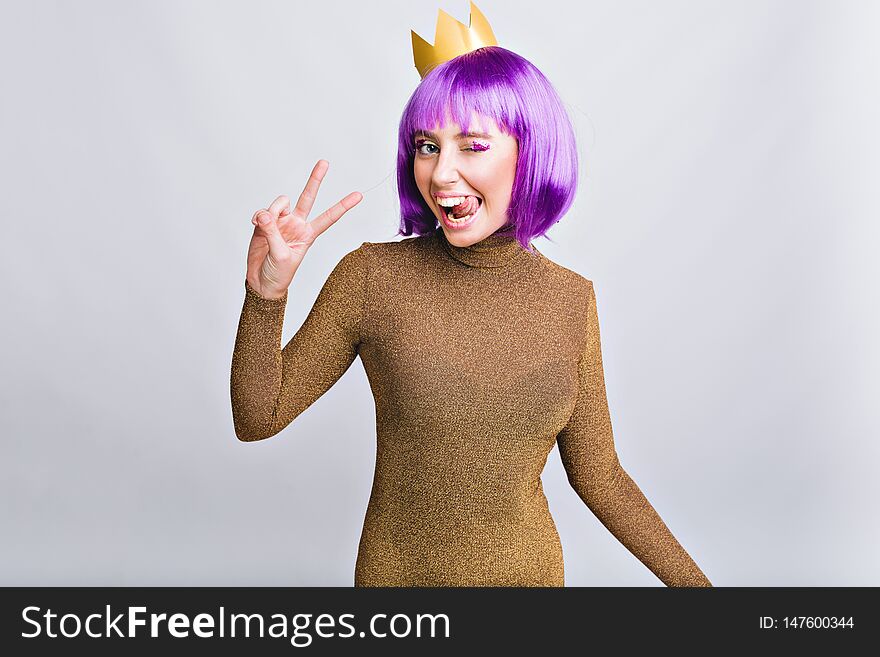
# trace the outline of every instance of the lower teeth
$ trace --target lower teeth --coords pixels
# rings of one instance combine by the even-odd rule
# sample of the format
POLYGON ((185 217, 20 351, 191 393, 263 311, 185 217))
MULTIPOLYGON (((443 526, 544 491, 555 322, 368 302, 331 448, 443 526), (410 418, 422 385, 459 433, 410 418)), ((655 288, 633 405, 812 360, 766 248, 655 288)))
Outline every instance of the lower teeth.
POLYGON ((477 213, 475 212, 460 218, 455 218, 452 212, 446 212, 448 220, 452 223, 463 223, 467 221, 477 213))

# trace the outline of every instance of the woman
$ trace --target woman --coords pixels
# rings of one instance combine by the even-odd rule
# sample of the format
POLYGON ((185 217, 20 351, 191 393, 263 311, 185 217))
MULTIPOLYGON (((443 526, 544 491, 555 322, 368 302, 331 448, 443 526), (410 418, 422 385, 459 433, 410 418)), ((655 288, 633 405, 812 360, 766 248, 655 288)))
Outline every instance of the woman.
POLYGON ((591 281, 545 258, 530 242, 560 220, 574 198, 577 168, 573 131, 555 90, 532 64, 509 50, 490 45, 463 54, 435 67, 414 92, 400 121, 398 179, 402 216, 399 242, 366 243, 344 256, 330 275, 304 323, 282 351, 280 344, 287 289, 310 244, 363 198, 356 191, 310 222, 305 221, 329 164, 319 161, 293 211, 284 195, 255 214, 247 268, 245 299, 233 356, 231 389, 236 435, 243 441, 262 440, 278 433, 335 383, 359 355, 376 401, 377 463, 355 570, 355 586, 564 586, 562 547, 539 478, 552 447, 557 444, 572 487, 606 527, 668 586, 712 586, 618 462, 605 393, 595 293, 591 281))

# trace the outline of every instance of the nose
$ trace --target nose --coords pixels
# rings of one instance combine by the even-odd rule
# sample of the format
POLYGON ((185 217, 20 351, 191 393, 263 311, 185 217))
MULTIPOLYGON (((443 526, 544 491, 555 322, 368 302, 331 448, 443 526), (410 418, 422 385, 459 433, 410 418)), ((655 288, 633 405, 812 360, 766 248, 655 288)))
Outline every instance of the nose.
POLYGON ((435 188, 442 189, 457 183, 459 179, 458 168, 458 152, 456 148, 450 148, 448 147, 441 150, 437 157, 436 164, 432 173, 432 181, 435 188))

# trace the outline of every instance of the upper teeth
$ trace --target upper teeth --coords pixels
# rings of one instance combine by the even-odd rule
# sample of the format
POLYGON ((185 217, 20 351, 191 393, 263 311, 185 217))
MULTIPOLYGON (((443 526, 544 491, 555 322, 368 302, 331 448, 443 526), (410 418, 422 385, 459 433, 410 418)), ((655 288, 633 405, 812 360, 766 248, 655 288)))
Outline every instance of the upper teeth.
POLYGON ((464 197, 438 197, 438 204, 444 207, 451 207, 463 203, 467 197, 463 196, 464 197))

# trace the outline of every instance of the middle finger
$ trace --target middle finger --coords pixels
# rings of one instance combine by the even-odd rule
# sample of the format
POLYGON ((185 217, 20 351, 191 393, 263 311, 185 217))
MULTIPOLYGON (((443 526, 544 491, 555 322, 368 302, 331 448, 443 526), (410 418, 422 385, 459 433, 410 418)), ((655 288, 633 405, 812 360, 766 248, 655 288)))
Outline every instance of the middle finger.
POLYGON ((325 160, 319 160, 313 169, 309 179, 306 184, 304 189, 299 198, 294 211, 304 220, 307 219, 315 200, 321 183, 329 167, 329 163, 325 160))

